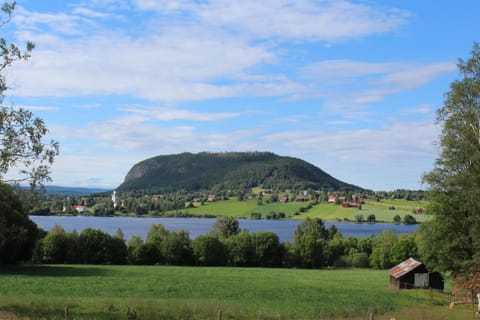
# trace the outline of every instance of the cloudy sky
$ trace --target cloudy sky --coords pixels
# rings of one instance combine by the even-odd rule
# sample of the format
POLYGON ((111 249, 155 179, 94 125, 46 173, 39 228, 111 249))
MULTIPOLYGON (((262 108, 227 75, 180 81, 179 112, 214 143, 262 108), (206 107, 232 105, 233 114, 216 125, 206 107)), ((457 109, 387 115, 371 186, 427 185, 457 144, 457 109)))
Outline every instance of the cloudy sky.
POLYGON ((17 64, 8 70, 7 79, 12 89, 6 93, 5 103, 27 108, 45 121, 50 130, 48 137, 60 142, 61 153, 52 169, 53 185, 116 188, 135 163, 153 156, 183 152, 270 151, 280 155, 298 157, 315 165, 341 180, 375 190, 411 189, 426 188, 421 182, 422 174, 431 169, 438 152, 435 145, 440 131, 435 122, 435 112, 442 104, 450 83, 459 77, 456 67, 457 58, 468 58, 474 42, 480 40, 480 0, 419 1, 415 0, 316 1, 256 0, 229 1, 213 0, 178 1, 174 0, 20 0, 11 22, 1 27, 3 36, 19 45, 30 39, 37 45, 29 61, 17 64))

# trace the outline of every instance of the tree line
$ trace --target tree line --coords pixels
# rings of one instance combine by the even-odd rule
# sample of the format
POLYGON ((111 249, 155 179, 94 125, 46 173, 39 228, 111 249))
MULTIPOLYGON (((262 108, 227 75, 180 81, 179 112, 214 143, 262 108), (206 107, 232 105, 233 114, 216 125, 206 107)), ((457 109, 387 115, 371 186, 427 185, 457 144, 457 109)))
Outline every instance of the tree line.
POLYGON ((53 227, 37 244, 32 255, 33 261, 38 263, 83 264, 115 264, 160 265, 209 266, 256 267, 320 268, 335 267, 370 267, 380 269, 389 268, 409 257, 419 258, 414 235, 398 235, 393 231, 385 231, 378 237, 373 236, 364 238, 343 237, 334 225, 327 229, 321 219, 306 219, 295 230, 293 242, 280 242, 278 235, 269 231, 252 233, 247 230, 240 230, 238 221, 230 217, 221 217, 216 220, 209 233, 191 240, 186 230, 170 231, 160 224, 152 224, 144 240, 137 235, 125 242, 121 229, 113 236, 103 231, 87 228, 80 233, 76 231, 68 232, 59 226, 53 227))

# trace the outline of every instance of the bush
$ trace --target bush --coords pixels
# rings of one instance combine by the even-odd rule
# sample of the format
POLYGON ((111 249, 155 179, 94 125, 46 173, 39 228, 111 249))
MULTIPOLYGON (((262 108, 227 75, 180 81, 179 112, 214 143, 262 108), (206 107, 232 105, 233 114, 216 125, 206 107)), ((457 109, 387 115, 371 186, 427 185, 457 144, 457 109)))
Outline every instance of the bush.
POLYGON ((400 214, 399 216, 398 214, 394 216, 393 221, 398 224, 400 223, 402 219, 401 220, 400 214))
POLYGON ((351 255, 350 258, 351 265, 352 267, 361 268, 368 268, 369 266, 369 259, 368 255, 364 252, 359 252, 351 255))
POLYGON ((262 219, 262 214, 259 212, 253 212, 250 214, 250 218, 254 220, 258 220, 262 219))
POLYGON ((408 214, 404 216, 403 220, 404 224, 415 224, 417 223, 415 217, 414 217, 411 215, 408 214))
POLYGON ((361 223, 365 221, 364 218, 365 217, 361 214, 357 214, 356 216, 355 214, 355 218, 354 216, 356 222, 359 223, 361 223))

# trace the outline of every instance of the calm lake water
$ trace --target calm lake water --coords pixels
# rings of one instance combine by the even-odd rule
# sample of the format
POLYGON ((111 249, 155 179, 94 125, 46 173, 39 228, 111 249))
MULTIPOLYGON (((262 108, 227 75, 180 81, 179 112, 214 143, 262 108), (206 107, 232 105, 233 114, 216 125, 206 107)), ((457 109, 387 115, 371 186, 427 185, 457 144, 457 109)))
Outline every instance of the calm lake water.
MULTIPOLYGON (((49 230, 56 225, 60 225, 67 231, 73 231, 75 228, 79 233, 84 229, 89 228, 100 229, 112 235, 116 233, 117 229, 121 228, 127 241, 134 235, 138 235, 144 240, 149 229, 152 224, 163 224, 167 230, 174 231, 183 229, 188 230, 191 238, 193 239, 200 235, 206 234, 210 231, 215 219, 203 218, 147 218, 125 217, 112 217, 64 216, 30 216, 31 220, 44 230, 49 230)), ((410 233, 419 227, 416 225, 409 225, 386 223, 369 224, 365 223, 360 224, 348 222, 325 222, 327 229, 330 225, 334 224, 344 237, 367 237, 373 235, 378 235, 385 230, 395 230, 397 234, 410 233)), ((261 220, 239 219, 240 229, 247 229, 251 232, 270 231, 276 233, 279 237, 281 242, 292 241, 295 229, 302 221, 284 220, 277 221, 271 220, 261 220)))

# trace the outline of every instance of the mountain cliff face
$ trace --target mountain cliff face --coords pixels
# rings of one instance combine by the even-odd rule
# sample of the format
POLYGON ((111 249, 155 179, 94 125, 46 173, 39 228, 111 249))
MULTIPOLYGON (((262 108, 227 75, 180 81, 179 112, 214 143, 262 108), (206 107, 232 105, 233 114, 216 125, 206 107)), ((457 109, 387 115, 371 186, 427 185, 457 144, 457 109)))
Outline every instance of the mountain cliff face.
POLYGON ((190 191, 208 190, 212 191, 231 190, 240 190, 259 186, 265 188, 277 190, 294 189, 310 189, 335 191, 344 190, 360 190, 361 188, 338 180, 316 167, 300 159, 289 157, 279 156, 269 152, 239 152, 211 153, 203 152, 198 154, 184 153, 173 155, 164 155, 151 158, 140 162, 134 165, 127 174, 123 183, 117 189, 121 191, 136 191, 141 190, 145 192, 160 193, 173 192, 181 190, 190 191))

